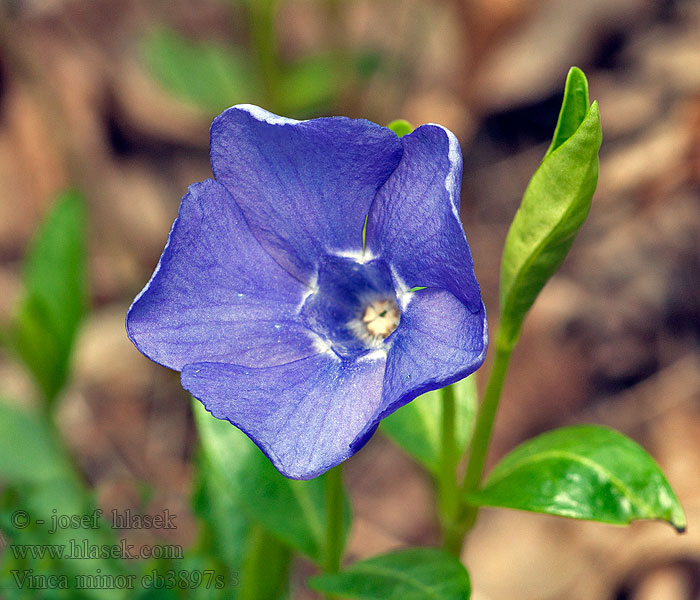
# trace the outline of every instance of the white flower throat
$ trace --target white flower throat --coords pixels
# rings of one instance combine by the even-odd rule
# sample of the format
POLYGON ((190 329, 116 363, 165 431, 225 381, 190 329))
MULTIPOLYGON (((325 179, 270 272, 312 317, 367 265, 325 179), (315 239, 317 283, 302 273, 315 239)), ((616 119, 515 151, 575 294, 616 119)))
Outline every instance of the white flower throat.
POLYGON ((361 319, 365 334, 363 337, 373 340, 384 340, 396 329, 400 321, 400 311, 396 303, 393 299, 376 300, 367 305, 361 319))

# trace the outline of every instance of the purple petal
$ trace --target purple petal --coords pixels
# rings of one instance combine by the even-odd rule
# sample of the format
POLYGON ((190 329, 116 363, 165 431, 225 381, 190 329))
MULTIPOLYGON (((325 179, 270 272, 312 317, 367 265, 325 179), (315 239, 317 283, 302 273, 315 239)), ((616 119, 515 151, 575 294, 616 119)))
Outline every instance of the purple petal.
POLYGON ((366 216, 378 189, 395 169, 401 159, 402 145, 393 132, 368 121, 338 117, 299 121, 279 117, 255 106, 241 105, 229 109, 217 117, 211 127, 211 161, 215 179, 227 187, 242 210, 254 234, 266 250, 287 270, 304 281, 310 282, 317 271, 319 260, 326 254, 359 254, 362 250, 362 233, 366 216))
POLYGON ((423 125, 410 134, 401 138, 404 148, 403 158, 395 171, 378 193, 369 213, 366 236, 368 250, 374 255, 385 258, 407 289, 420 286, 444 288, 450 291, 473 311, 479 311, 481 306, 480 290, 474 274, 471 254, 459 216, 460 190, 462 162, 458 141, 452 133, 438 125, 423 125))
POLYGON ((402 309, 401 321, 396 331, 386 340, 391 343, 387 358, 382 402, 374 419, 359 438, 359 443, 363 443, 365 434, 370 433, 380 420, 423 393, 440 388, 464 378, 479 368, 485 359, 488 342, 488 334, 485 310, 482 303, 480 311, 474 313, 447 290, 425 289, 413 293, 402 309))
POLYGON ((138 349, 152 360, 172 369, 180 370, 187 363, 207 361, 229 361, 251 366, 267 366, 285 363, 314 354, 314 336, 299 321, 298 311, 309 289, 293 278, 264 251, 253 236, 236 204, 223 186, 212 180, 192 185, 184 197, 159 263, 151 279, 133 303, 127 315, 127 329, 129 336, 138 349))
POLYGON ((342 361, 330 353, 323 353, 284 365, 266 368, 247 369, 234 364, 206 363, 186 365, 181 376, 182 385, 204 404, 214 417, 227 420, 241 429, 258 445, 283 475, 296 479, 311 479, 352 456, 359 448, 351 448, 351 444, 375 413, 380 403, 384 368, 384 357, 374 360, 342 361))

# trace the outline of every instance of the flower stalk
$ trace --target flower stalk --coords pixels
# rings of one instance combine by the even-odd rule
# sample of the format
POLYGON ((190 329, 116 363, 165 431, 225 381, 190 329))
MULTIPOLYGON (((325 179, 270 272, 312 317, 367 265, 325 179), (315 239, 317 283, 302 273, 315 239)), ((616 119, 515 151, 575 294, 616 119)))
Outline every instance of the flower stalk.
MULTIPOLYGON (((478 488, 482 479, 486 458, 501 394, 513 348, 501 343, 497 336, 496 347, 496 352, 490 373, 488 382, 481 405, 478 412, 465 475, 461 488, 461 497, 463 498, 478 488)), ((465 534, 472 528, 476 521, 478 507, 467 504, 462 521, 465 534)))
POLYGON ((339 571, 343 550, 343 496, 342 463, 327 472, 325 477, 327 518, 326 525, 325 547, 323 568, 325 573, 335 573, 339 571))
POLYGON ((454 388, 450 385, 442 389, 442 402, 441 461, 438 485, 439 491, 439 504, 440 518, 443 536, 443 547, 449 552, 458 556, 461 545, 461 536, 457 525, 458 513, 460 508, 459 493, 457 482, 457 467, 460 459, 456 438, 456 402, 454 388))
POLYGON ((278 0, 258 0, 249 4, 250 18, 250 27, 252 40, 259 73, 261 78, 267 106, 276 109, 280 109, 282 68, 279 60, 277 46, 277 38, 275 30, 275 23, 278 0))

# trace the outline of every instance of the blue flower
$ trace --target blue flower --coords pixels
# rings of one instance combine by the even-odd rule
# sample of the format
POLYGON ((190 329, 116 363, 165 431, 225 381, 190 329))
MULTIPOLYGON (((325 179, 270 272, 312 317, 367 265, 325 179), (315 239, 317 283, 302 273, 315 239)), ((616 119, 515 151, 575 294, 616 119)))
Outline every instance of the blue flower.
POLYGON ((356 453, 374 433, 381 419, 421 394, 465 378, 484 362, 487 344, 487 323, 470 251, 459 217, 461 155, 456 137, 440 125, 424 125, 400 139, 391 131, 368 121, 338 117, 296 121, 276 116, 255 106, 240 105, 221 113, 211 127, 211 161, 214 178, 191 185, 183 200, 156 270, 129 310, 126 323, 129 337, 139 350, 155 362, 181 372, 181 383, 217 418, 227 420, 248 434, 284 476, 300 479, 313 478, 356 453))

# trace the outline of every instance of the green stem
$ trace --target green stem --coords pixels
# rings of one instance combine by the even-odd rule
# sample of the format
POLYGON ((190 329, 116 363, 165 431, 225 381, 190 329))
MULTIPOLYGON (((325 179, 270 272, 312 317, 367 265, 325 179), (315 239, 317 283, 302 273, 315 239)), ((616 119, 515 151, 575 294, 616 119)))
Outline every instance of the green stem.
POLYGON ((263 88, 268 110, 280 112, 282 67, 279 60, 275 27, 276 15, 278 0, 254 0, 249 3, 249 13, 251 38, 257 64, 257 68, 263 88))
POLYGON ((41 408, 40 417, 45 425, 48 436, 57 453, 61 455, 67 466, 67 471, 66 476, 70 476, 71 482, 84 499, 85 506, 89 505, 92 500, 90 493, 90 485, 83 472, 79 464, 64 438, 55 420, 53 406, 48 404, 48 400, 44 398, 45 402, 42 403, 41 408))
POLYGON ((260 525, 254 524, 249 534, 245 557, 241 567, 240 579, 243 583, 240 589, 239 600, 255 600, 260 597, 258 586, 260 582, 260 576, 264 571, 265 567, 264 550, 265 532, 260 525))
POLYGON ((247 541, 245 557, 241 566, 238 600, 264 600, 271 597, 280 597, 286 592, 292 555, 288 548, 273 537, 261 525, 255 524, 251 526, 247 541))
POLYGON ((343 549, 343 494, 342 463, 327 472, 325 479, 327 518, 323 569, 327 573, 335 573, 339 571, 343 549))
MULTIPOLYGON (((498 342, 497 337, 495 358, 492 365, 487 387, 478 413, 466 472, 462 487, 462 496, 471 493, 477 489, 482 479, 486 458, 496 414, 511 354, 512 348, 498 342)), ((467 506, 463 521, 464 532, 469 531, 476 521, 478 507, 472 506, 467 506)))
POLYGON ((442 403, 441 460, 439 477, 438 481, 440 518, 443 537, 443 548, 458 557, 461 549, 461 537, 457 523, 458 513, 460 505, 457 482, 457 468, 459 460, 455 429, 456 403, 454 390, 452 386, 448 386, 442 390, 442 403))

